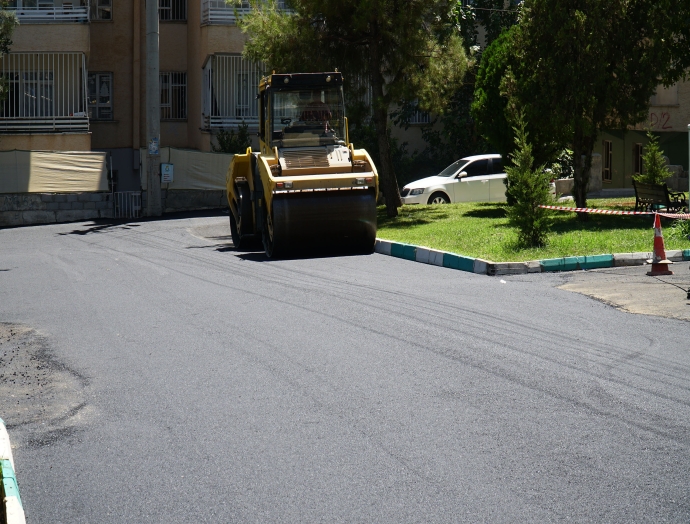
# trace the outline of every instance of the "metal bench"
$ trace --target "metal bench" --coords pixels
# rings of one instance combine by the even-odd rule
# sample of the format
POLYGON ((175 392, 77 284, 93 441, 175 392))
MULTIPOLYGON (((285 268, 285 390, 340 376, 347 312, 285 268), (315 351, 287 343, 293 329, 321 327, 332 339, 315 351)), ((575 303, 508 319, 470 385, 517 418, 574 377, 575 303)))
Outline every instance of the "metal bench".
POLYGON ((688 202, 683 192, 677 192, 669 190, 666 184, 652 184, 637 182, 633 179, 633 183, 636 198, 635 211, 655 211, 664 207, 669 212, 681 212, 688 207, 688 202))

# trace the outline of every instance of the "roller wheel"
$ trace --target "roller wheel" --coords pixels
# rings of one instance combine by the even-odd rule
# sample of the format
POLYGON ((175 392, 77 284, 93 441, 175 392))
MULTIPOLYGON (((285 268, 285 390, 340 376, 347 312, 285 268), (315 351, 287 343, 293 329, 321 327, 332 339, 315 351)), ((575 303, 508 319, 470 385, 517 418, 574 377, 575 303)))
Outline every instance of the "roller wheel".
POLYGON ((430 205, 445 204, 451 203, 448 197, 444 193, 438 192, 434 192, 429 198, 427 203, 430 205))
POLYGON ((266 214, 264 221, 264 228, 262 236, 263 244, 266 256, 273 259, 279 258, 284 255, 285 249, 280 238, 276 238, 274 227, 270 215, 266 214))
POLYGON ((240 220, 236 220, 231 210, 230 213, 230 226, 233 243, 236 249, 247 249, 253 239, 252 220, 252 207, 250 197, 250 189, 245 185, 237 186, 237 199, 235 203, 240 220))

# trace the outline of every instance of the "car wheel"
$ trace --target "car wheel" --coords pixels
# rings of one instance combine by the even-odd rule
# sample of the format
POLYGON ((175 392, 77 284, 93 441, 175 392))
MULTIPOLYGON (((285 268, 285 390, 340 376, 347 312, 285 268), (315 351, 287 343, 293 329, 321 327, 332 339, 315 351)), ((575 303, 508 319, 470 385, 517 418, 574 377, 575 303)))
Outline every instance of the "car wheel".
POLYGON ((449 198, 444 193, 440 192, 434 192, 429 198, 427 203, 430 205, 439 204, 449 204, 450 202, 449 198))

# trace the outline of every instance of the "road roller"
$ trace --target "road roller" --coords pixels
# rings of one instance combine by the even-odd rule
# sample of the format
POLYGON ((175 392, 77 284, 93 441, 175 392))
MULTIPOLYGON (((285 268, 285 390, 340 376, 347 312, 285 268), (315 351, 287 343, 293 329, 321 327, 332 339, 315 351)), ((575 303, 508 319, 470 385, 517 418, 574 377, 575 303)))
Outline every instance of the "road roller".
POLYGON ((226 176, 226 183, 232 241, 237 249, 248 249, 261 243, 268 258, 275 258, 304 249, 317 249, 328 246, 371 253, 374 248, 377 228, 376 208, 379 186, 378 175, 372 159, 364 149, 357 149, 350 143, 343 94, 343 75, 338 71, 321 73, 270 74, 260 80, 258 97, 260 150, 234 155, 226 176))

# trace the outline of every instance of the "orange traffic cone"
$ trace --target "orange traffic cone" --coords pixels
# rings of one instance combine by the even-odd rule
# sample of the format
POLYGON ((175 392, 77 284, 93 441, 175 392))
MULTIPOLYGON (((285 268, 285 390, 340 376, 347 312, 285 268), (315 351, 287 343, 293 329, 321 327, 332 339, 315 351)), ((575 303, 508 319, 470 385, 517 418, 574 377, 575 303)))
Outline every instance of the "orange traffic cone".
POLYGON ((654 229, 654 237, 653 258, 650 262, 652 263, 651 271, 647 272, 647 275, 651 276, 668 275, 673 275, 673 272, 669 270, 668 265, 673 263, 666 259, 665 249, 661 225, 659 214, 655 214, 654 229))

